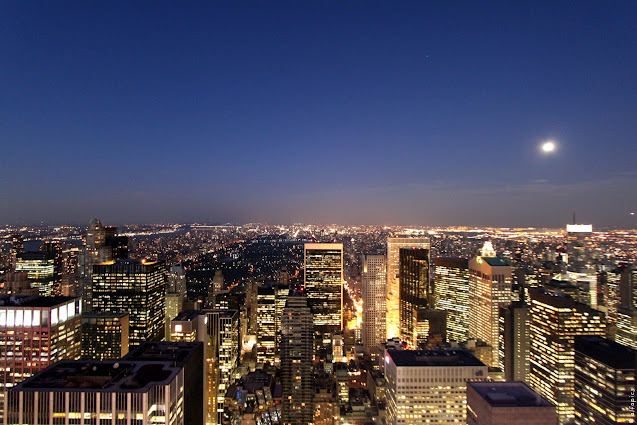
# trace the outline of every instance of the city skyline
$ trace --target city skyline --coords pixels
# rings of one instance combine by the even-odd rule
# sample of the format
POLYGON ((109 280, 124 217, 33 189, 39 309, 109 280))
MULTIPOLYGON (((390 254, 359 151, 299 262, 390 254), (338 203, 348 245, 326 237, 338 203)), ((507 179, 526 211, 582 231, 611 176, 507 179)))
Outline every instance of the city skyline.
POLYGON ((5 59, 1 69, 0 132, 4 153, 0 166, 0 224, 56 223, 81 224, 94 215, 112 223, 207 222, 324 223, 439 226, 452 225, 503 227, 563 227, 576 211, 578 221, 600 227, 637 228, 634 165, 637 102, 636 85, 637 55, 630 54, 637 39, 632 24, 637 13, 635 2, 619 1, 608 5, 536 3, 432 4, 368 2, 328 3, 212 3, 181 5, 139 2, 92 4, 2 3, 0 10, 7 23, 0 30, 0 51, 5 59))

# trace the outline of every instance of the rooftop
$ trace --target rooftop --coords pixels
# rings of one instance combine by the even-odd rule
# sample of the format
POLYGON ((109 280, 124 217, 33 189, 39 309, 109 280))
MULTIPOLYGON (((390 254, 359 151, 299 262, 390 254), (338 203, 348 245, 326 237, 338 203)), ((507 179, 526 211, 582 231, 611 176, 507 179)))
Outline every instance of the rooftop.
POLYGON ((92 311, 88 312, 83 312, 82 314, 82 318, 122 318, 128 316, 129 316, 129 312, 115 312, 95 311, 92 311))
POLYGON ((509 265, 505 260, 498 257, 481 257, 483 261, 484 261, 489 265, 493 267, 498 266, 509 266, 509 265))
POLYGON ((613 368, 618 369, 637 369, 637 351, 628 347, 607 339, 600 336, 579 336, 575 338, 575 346, 576 356, 581 353, 613 368))
POLYGON ((402 367, 409 366, 486 366, 468 351, 464 350, 388 350, 388 355, 395 364, 402 367))
POLYGON ((474 389, 479 395, 493 407, 552 407, 553 405, 533 390, 523 382, 468 382, 467 385, 474 389))
POLYGON ((126 355, 122 360, 133 361, 151 361, 174 362, 178 365, 183 365, 199 350, 203 350, 203 342, 164 342, 145 342, 126 355))
POLYGON ((56 363, 12 388, 16 391, 44 391, 42 390, 70 392, 146 392, 154 385, 165 385, 172 381, 182 368, 178 366, 173 366, 172 362, 131 361, 123 360, 95 361, 91 360, 65 360, 56 363))
POLYGON ((0 295, 0 306, 25 307, 52 307, 67 303, 74 300, 78 300, 79 299, 74 297, 60 296, 49 297, 41 296, 30 296, 22 294, 17 295, 0 295))

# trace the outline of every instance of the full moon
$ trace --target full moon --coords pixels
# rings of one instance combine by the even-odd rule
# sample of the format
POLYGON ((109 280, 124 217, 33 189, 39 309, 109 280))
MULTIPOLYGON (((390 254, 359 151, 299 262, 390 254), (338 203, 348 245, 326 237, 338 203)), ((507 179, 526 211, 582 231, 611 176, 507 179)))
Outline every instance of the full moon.
POLYGON ((555 142, 551 141, 546 141, 542 143, 541 148, 542 152, 547 154, 550 153, 554 152, 556 148, 556 146, 555 142))

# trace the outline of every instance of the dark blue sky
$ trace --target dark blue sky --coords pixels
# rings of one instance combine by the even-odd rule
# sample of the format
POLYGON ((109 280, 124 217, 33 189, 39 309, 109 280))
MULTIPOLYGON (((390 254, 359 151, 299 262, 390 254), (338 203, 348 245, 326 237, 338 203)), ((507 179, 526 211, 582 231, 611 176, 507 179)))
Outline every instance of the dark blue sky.
POLYGON ((95 215, 107 223, 178 221, 234 221, 521 226, 562 226, 576 210, 579 221, 605 226, 637 227, 637 175, 637 1, 520 2, 312 1, 274 2, 197 1, 185 2, 1 2, 0 16, 0 223, 87 223, 95 215), (553 156, 540 155, 538 145, 550 137, 559 145, 553 156))

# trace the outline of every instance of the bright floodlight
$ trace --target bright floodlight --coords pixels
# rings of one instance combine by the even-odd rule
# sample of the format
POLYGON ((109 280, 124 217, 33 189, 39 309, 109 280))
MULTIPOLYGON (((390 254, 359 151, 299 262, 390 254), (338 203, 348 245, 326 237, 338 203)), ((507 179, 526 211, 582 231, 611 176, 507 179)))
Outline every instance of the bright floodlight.
POLYGON ((541 148, 542 152, 546 153, 550 153, 554 152, 556 148, 556 144, 552 141, 547 141, 543 143, 542 142, 541 148))

